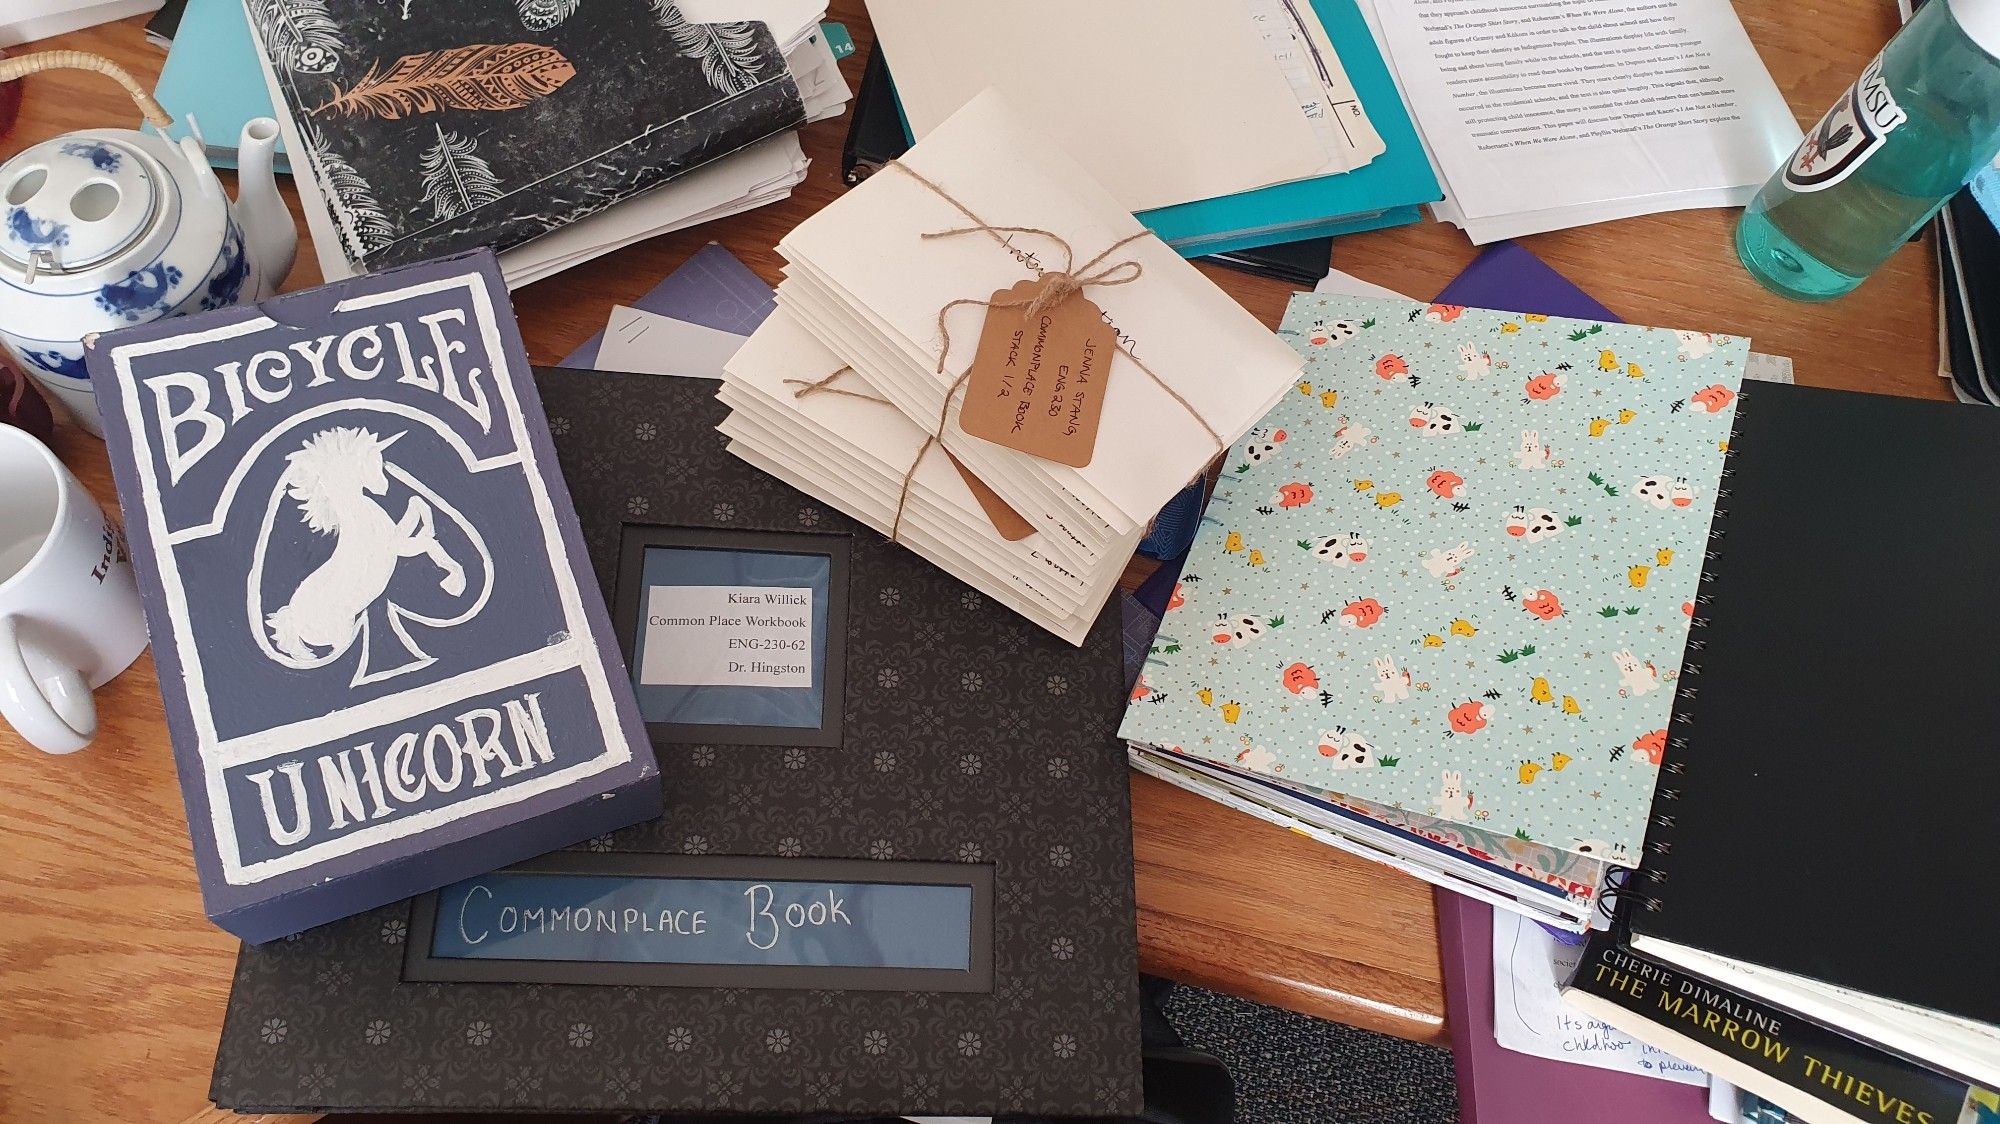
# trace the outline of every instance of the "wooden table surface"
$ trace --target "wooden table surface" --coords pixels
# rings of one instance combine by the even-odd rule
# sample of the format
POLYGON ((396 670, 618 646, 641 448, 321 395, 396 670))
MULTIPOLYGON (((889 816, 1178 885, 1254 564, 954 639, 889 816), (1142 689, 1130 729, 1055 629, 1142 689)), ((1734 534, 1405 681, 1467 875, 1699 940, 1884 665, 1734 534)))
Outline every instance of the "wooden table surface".
MULTIPOLYGON (((67 758, 40 754, 0 725, 0 1120, 238 1118, 206 1108, 205 1093, 236 945, 202 916, 152 662, 145 658, 97 695, 104 731, 88 750, 67 758)), ((1151 779, 1132 779, 1142 966, 1147 971, 1419 1041, 1446 1041, 1432 892, 1423 883, 1229 811, 1151 779)), ((1734 261, 1730 238, 1735 212, 1701 211, 1642 218, 1526 239, 1535 252, 1629 321, 1749 336, 1757 350, 1792 357, 1801 383, 1938 398, 1935 263, 1928 245, 1907 248, 1856 294, 1829 305, 1795 305, 1761 291, 1734 261)), ((844 117, 804 130, 811 175, 787 202, 631 247, 515 293, 515 306, 532 358, 551 363, 604 324, 612 303, 632 301, 707 241, 720 241, 773 284, 781 275, 773 244, 796 222, 837 195, 844 117)), ((1738 0, 1738 11, 1802 124, 1817 118, 1895 28, 1895 7, 1884 0, 1738 0)), ((1339 268, 1414 296, 1430 297, 1476 254, 1456 228, 1428 223, 1340 239, 1334 257, 1339 268)), ((0 141, 0 159, 67 129, 133 125, 138 115, 112 81, 79 72, 61 72, 28 78, 22 121, 0 141)), ((136 18, 42 44, 100 51, 151 81, 162 61, 136 18)), ((1269 325, 1278 323, 1290 286, 1204 265, 1203 271, 1269 325)), ((55 450, 107 505, 114 497, 101 444, 66 426, 55 450)), ((835 0, 831 17, 845 22, 863 50, 843 65, 854 85, 872 35, 859 0, 835 0)), ((289 289, 318 283, 311 252, 304 247, 289 289)))

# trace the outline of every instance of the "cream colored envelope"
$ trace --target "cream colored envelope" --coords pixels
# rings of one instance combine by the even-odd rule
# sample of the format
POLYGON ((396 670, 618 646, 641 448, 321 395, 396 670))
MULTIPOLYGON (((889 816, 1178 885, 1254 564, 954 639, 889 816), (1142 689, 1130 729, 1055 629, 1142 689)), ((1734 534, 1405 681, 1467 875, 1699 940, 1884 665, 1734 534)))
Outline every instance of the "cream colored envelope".
MULTIPOLYGON (((820 495, 858 479, 893 485, 883 491, 899 495, 902 478, 924 444, 924 433, 891 407, 841 394, 816 393, 800 396, 785 379, 814 380, 837 371, 844 365, 779 309, 732 359, 722 396, 726 403, 803 439, 788 440, 782 451, 793 458, 817 463, 826 470, 812 491, 820 495)), ((1062 608, 1072 608, 1094 597, 1100 603, 1109 587, 1069 559, 1050 555, 1046 536, 1036 535, 1014 544, 998 537, 986 515, 947 458, 935 450, 925 458, 913 483, 935 496, 979 553, 998 557, 995 575, 1016 574, 1062 608)), ((872 389, 850 374, 836 385, 852 393, 872 393, 872 389)), ((1107 567, 1114 573, 1121 572, 1133 545, 1129 544, 1107 567)))
MULTIPOLYGON (((1133 261, 1141 275, 1131 283, 1085 290, 1137 355, 1187 406, 1121 354, 1111 364, 1094 460, 1079 470, 966 436, 952 420, 942 439, 967 466, 1030 519, 1053 502, 1082 521, 1095 518, 1105 531, 1091 545, 1097 550, 1143 526, 1204 465, 1257 422, 1294 382, 1303 360, 1199 272, 1149 233, 1113 253, 1109 261, 1133 261)), ((1038 235, 1011 235, 1012 250, 984 233, 926 239, 922 235, 969 225, 959 206, 895 168, 887 168, 801 224, 779 244, 793 278, 813 288, 799 304, 815 335, 845 313, 850 341, 868 337, 877 345, 867 356, 833 345, 910 418, 929 428, 954 381, 970 366, 985 310, 963 306, 948 313, 952 342, 943 375, 933 373, 943 343, 936 323, 941 306, 956 297, 985 298, 1035 274, 1025 257, 1054 270, 1066 265, 1061 249, 1038 235)), ((980 95, 903 159, 987 224, 1035 227, 1061 233, 1083 261, 1141 229, 1118 204, 991 90, 980 95)))
MULTIPOLYGON (((814 380, 839 369, 843 362, 819 345, 781 310, 771 316, 732 359, 721 397, 733 412, 720 428, 732 441, 731 452, 886 533, 894 521, 904 474, 924 443, 923 432, 889 406, 834 394, 795 395, 785 379, 814 380)), ((933 450, 918 467, 904 510, 899 541, 1012 609, 1073 643, 1080 642, 1123 569, 1122 561, 1092 574, 1076 573, 1043 551, 1044 535, 1012 543, 998 535, 948 459, 933 450)), ((849 374, 838 386, 859 394, 870 390, 849 374)))
POLYGON ((1072 152, 1129 212, 1226 195, 1318 175, 1330 160, 1329 146, 1305 118, 1292 89, 1253 27, 1250 10, 1239 0, 1012 0, 1003 3, 871 0, 869 9, 877 37, 893 66, 898 94, 914 135, 922 141, 985 88, 996 87, 1051 141, 1072 152))
MULTIPOLYGON (((783 369, 782 377, 815 378, 844 366, 853 367, 851 360, 837 355, 819 334, 797 316, 795 308, 782 302, 773 319, 782 317, 750 355, 738 361, 739 370, 750 372, 760 363, 774 363, 783 369)), ((855 422, 865 431, 880 429, 886 450, 871 450, 872 454, 884 458, 898 480, 909 464, 903 449, 915 450, 929 431, 915 424, 893 407, 865 404, 868 416, 855 422)), ((1071 535, 1041 534, 1035 546, 1067 571, 1089 573, 1106 564, 1124 565, 1129 559, 1129 546, 1120 553, 1117 540, 1107 540, 1101 549, 1083 550, 1071 535)), ((843 383, 842 388, 885 397, 857 367, 853 384, 843 383)), ((1067 530, 1060 518, 1010 504, 1033 524, 1047 518, 1067 530)))

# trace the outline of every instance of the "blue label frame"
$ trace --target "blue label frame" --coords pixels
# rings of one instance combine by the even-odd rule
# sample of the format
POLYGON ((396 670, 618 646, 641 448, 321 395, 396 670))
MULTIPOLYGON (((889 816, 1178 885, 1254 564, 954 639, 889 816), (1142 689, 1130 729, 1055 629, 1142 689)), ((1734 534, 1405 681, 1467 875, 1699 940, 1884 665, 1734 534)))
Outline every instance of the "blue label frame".
POLYGON ((798 858, 767 856, 699 856, 642 852, 592 852, 560 851, 505 868, 512 872, 643 878, 957 886, 972 890, 967 969, 854 967, 822 965, 732 965, 440 957, 432 953, 439 916, 440 890, 414 898, 402 978, 414 982, 573 984, 619 986, 990 993, 993 986, 994 910, 994 867, 990 864, 889 860, 798 858))
POLYGON ((847 535, 626 524, 623 529, 618 580, 612 603, 614 630, 628 669, 638 666, 638 649, 642 641, 646 583, 644 573, 647 550, 657 547, 742 553, 814 555, 828 558, 829 568, 821 721, 818 727, 647 722, 646 729, 655 746, 674 743, 837 748, 841 746, 846 688, 845 654, 850 574, 850 541, 847 535))

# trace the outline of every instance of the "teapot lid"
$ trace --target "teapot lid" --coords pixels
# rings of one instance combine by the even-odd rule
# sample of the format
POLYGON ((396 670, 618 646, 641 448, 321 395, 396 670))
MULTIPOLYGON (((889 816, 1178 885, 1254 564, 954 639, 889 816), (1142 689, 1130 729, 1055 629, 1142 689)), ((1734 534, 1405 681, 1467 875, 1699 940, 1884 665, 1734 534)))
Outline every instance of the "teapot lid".
POLYGON ((161 193, 150 163, 134 146, 98 135, 73 134, 34 145, 0 167, 0 257, 10 273, 71 273, 95 267, 129 249, 150 231, 158 215, 161 193))

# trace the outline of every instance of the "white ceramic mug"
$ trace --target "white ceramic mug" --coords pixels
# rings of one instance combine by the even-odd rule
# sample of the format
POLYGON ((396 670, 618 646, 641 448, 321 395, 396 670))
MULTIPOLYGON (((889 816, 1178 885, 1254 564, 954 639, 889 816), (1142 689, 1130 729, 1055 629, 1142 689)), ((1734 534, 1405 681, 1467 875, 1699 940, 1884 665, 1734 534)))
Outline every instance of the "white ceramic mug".
POLYGON ((0 715, 28 741, 51 753, 71 753, 87 745, 98 730, 92 691, 128 668, 147 647, 147 634, 134 574, 121 536, 94 499, 47 447, 21 429, 0 423, 0 715))

